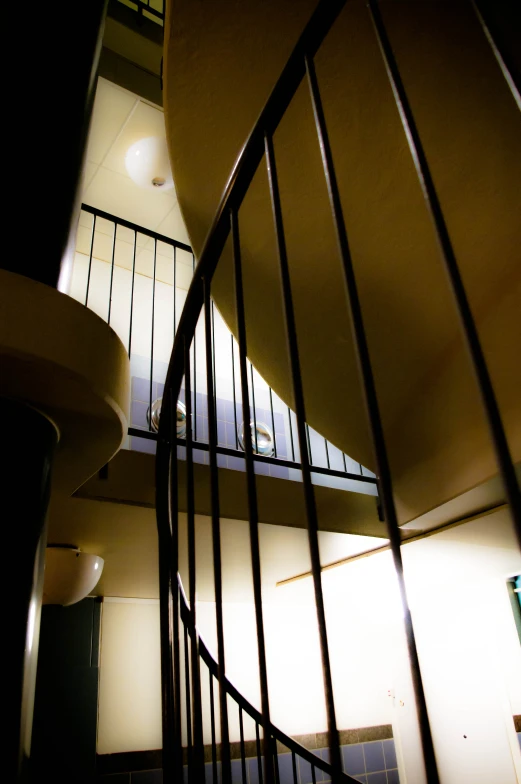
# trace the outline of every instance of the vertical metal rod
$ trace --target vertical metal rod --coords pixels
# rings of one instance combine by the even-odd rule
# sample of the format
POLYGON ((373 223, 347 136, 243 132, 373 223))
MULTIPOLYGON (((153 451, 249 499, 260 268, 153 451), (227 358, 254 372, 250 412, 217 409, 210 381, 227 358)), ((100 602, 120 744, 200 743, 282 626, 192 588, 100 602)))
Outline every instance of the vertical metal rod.
POLYGON ((359 465, 360 474, 363 476, 363 467, 361 463, 359 465))
POLYGON ((278 759, 277 742, 275 737, 272 738, 273 746, 274 772, 275 774, 275 784, 281 784, 280 777, 280 772, 278 759))
POLYGON ((187 749, 189 782, 193 780, 193 756, 192 733, 192 719, 191 708, 190 685, 190 666, 188 646, 188 631, 186 625, 183 626, 184 638, 184 654, 185 676, 185 690, 186 712, 187 742, 187 749))
POLYGON ((316 784, 316 776, 315 767, 312 763, 311 768, 312 780, 312 784, 316 784))
MULTIPOLYGON (((197 326, 197 323, 196 326, 193 339, 193 351, 194 373, 194 417, 194 440, 197 441, 197 392, 196 388, 197 384, 197 377, 196 354, 197 326)), ((194 273, 195 265, 195 257, 192 252, 192 270, 194 273)))
POLYGON ((313 61, 306 57, 306 67, 317 133, 321 151, 323 166, 344 274, 347 298, 349 305, 355 347, 376 460, 379 480, 379 493, 382 497, 384 513, 405 615, 404 621, 421 736, 424 760, 429 784, 438 784, 439 780, 419 662, 411 616, 407 600, 400 547, 401 541, 393 495, 391 475, 376 390, 355 276, 341 205, 340 198, 313 61))
POLYGON ((250 362, 251 388, 252 386, 252 405, 254 426, 255 442, 255 453, 258 454, 258 434, 257 429, 256 406, 255 400, 254 381, 253 366, 250 362))
POLYGON ((218 779, 217 776, 217 764, 216 743, 215 720, 214 694, 213 685, 213 677, 211 672, 209 669, 209 679, 210 701, 211 736, 212 769, 213 773, 213 780, 214 784, 217 784, 218 779))
POLYGON ((322 664, 331 764, 335 772, 342 772, 341 757, 335 711, 332 679, 321 576, 321 569, 318 538, 318 521, 314 490, 311 477, 310 460, 308 453, 304 393, 301 372, 296 325, 282 215, 278 182, 272 136, 265 134, 265 152, 279 262, 287 341, 294 395, 303 484, 305 496, 308 538, 313 579, 322 664))
POLYGON ((511 61, 506 52, 502 52, 497 37, 493 35, 485 20, 483 13, 480 7, 481 3, 471 0, 471 2, 481 26, 510 90, 519 110, 521 110, 521 97, 520 93, 521 87, 521 78, 519 70, 514 61, 511 61))
POLYGON ((153 385, 153 372, 154 350, 154 334, 155 312, 155 300, 156 278, 157 245, 157 239, 154 238, 154 253, 153 272, 152 295, 151 333, 151 352, 150 371, 149 394, 149 431, 153 431, 152 422, 153 385))
POLYGON ((292 459, 294 463, 295 461, 295 453, 294 446, 293 433, 291 411, 289 407, 288 408, 288 414, 289 424, 290 438, 292 454, 292 459))
POLYGON ((190 339, 185 337, 184 348, 185 372, 186 437, 186 464, 188 547, 190 621, 192 636, 190 649, 191 653, 191 668, 193 728, 194 764, 196 780, 204 774, 204 756, 202 719, 200 669, 196 615, 196 555, 194 479, 193 458, 192 412, 191 389, 190 350, 190 339))
POLYGON ((137 233, 138 232, 134 231, 133 263, 132 267, 131 290, 130 310, 129 329, 129 337, 128 354, 130 359, 131 353, 132 328, 133 326, 133 313, 134 295, 135 273, 136 253, 137 237, 137 233))
POLYGON ((310 437, 309 432, 309 427, 306 423, 305 429, 306 433, 306 442, 307 448, 309 455, 309 461, 310 465, 313 465, 310 437))
POLYGON ((242 784, 247 784, 246 756, 245 751, 244 735, 243 712, 242 706, 239 705, 239 715, 240 737, 241 764, 242 778, 242 784))
POLYGON ((113 284, 115 261, 116 240, 117 234, 117 221, 114 224, 114 232, 112 252, 111 265, 111 270, 109 290, 109 298, 108 315, 107 322, 110 326, 111 310, 112 306, 113 284))
POLYGON ((275 428, 274 411, 273 407, 272 390, 269 386, 269 395, 270 401, 271 417, 272 429, 274 444, 274 456, 276 459, 277 455, 276 437, 275 428))
POLYGON ((369 9, 389 80, 430 217, 435 229, 441 257, 443 261, 480 392, 497 460, 519 543, 521 548, 521 494, 495 394, 464 285, 425 153, 386 29, 378 5, 374 0, 370 0, 369 9))
POLYGON ((235 369, 234 350, 234 339, 233 334, 230 335, 231 341, 232 372, 233 403, 234 415, 234 422, 235 444, 237 450, 239 449, 237 423, 236 395, 235 369))
POLYGON ((176 250, 176 246, 174 246, 174 258, 173 263, 174 267, 173 274, 173 336, 175 341, 176 332, 177 330, 176 315, 176 281, 177 265, 176 250))
POLYGON ((343 460, 344 471, 347 473, 346 457, 344 452, 342 452, 342 456, 343 460))
POLYGON ((263 742, 267 784, 272 784, 271 747, 269 742, 270 728, 270 715, 263 616, 261 582, 260 548, 259 544, 257 490, 254 469, 247 368, 247 343, 242 272, 238 217, 236 211, 230 210, 233 255, 236 311, 241 379, 244 438, 248 499, 250 543, 258 651, 262 722, 264 731, 263 742))
POLYGON ((212 306, 211 310, 212 314, 212 348, 211 346, 212 354, 213 371, 214 387, 214 396, 213 394, 214 409, 217 413, 217 387, 216 364, 215 339, 215 307, 212 299, 212 306))
POLYGON ((292 764, 293 780, 294 784, 298 784, 297 767, 296 756, 294 751, 291 752, 292 756, 292 764))
POLYGON ((328 443, 327 439, 324 438, 325 449, 326 457, 327 468, 330 469, 330 460, 329 456, 328 443))
POLYGON ((93 248, 95 235, 96 217, 94 214, 93 218, 92 231, 90 249, 87 282, 86 290, 85 307, 88 303, 89 292, 90 286, 91 270, 93 253, 93 248))
MULTIPOLYGON (((259 784, 263 784, 263 779, 262 758, 261 749, 259 728, 259 724, 256 722, 255 726, 256 728, 256 749, 257 753, 258 773, 258 778, 259 784)), ((266 736, 264 733, 263 741, 265 746, 266 736)), ((268 768, 265 768, 267 775, 268 773, 268 768)), ((267 776, 267 780, 269 780, 268 775, 267 776)))
POLYGON ((217 419, 215 405, 212 348, 212 332, 210 280, 204 279, 204 312, 208 413, 208 424, 212 537, 215 605, 217 632, 219 699, 221 740, 222 782, 226 784, 231 783, 231 771, 229 737, 227 699, 225 687, 225 660, 222 581, 222 573, 219 484, 217 458, 217 419))

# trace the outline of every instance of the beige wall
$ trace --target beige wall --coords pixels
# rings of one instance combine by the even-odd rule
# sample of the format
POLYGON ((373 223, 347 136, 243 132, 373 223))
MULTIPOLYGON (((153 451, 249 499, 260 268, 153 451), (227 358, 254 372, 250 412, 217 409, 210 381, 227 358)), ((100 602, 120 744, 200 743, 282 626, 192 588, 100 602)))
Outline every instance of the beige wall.
POLYGON ((157 600, 122 599, 104 598, 102 618, 98 732, 97 750, 100 754, 161 748, 162 743, 161 736, 161 691, 160 668, 159 605, 157 600))

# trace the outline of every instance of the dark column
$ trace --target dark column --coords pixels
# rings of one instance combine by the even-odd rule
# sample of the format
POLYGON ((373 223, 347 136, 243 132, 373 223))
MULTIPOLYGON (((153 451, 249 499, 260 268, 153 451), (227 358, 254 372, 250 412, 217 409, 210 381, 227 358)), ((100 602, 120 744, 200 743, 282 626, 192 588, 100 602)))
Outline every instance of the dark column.
POLYGON ((52 3, 34 3, 22 5, 11 20, 13 60, 8 70, 7 89, 13 92, 5 98, 11 112, 9 153, 4 156, 5 165, 3 187, 12 210, 10 229, 18 241, 11 252, 1 254, 0 267, 62 289, 72 255, 76 225, 80 203, 84 155, 95 91, 107 0, 72 3, 57 0, 52 3), (31 252, 23 252, 19 242, 35 238, 31 252))
POLYGON ((52 461, 58 437, 54 425, 41 413, 21 402, 0 398, 0 415, 4 447, 1 477, 1 498, 5 516, 2 527, 4 573, 8 576, 8 611, 4 629, 6 663, 4 669, 4 697, 8 731, 13 734, 7 743, 8 767, 7 781, 26 781, 28 759, 30 755, 31 733, 36 672, 46 539, 46 519, 50 490, 52 461))

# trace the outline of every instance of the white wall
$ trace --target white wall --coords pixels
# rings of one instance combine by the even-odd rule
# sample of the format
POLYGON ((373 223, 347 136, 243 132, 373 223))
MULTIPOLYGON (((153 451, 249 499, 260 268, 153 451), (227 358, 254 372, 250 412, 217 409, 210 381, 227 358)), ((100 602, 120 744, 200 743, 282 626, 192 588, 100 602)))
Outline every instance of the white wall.
POLYGON ((156 749, 162 747, 161 724, 161 689, 160 666, 159 601, 151 600, 105 598, 102 611, 97 752, 101 754, 127 751, 156 749))
MULTIPOLYGON (((505 584, 507 577, 521 570, 521 561, 506 513, 499 513, 403 547, 404 562, 436 752, 443 784, 515 784, 521 760, 511 716, 521 712, 521 651, 505 584)), ((402 622, 402 613, 389 552, 364 558, 323 573, 323 579, 338 723, 340 729, 393 722, 402 770, 402 784, 420 784, 424 781, 402 622)), ((318 640, 310 579, 276 587, 276 581, 306 569, 306 531, 261 525, 260 532, 268 674, 273 721, 290 735, 326 729, 318 640)), ((258 708, 259 694, 256 638, 249 563, 247 523, 223 520, 224 617, 227 670, 230 679, 258 708)), ((211 650, 216 651, 215 606, 212 600, 211 547, 208 519, 197 517, 199 600, 197 607, 199 629, 211 650)), ((337 534, 321 538, 321 552, 323 563, 366 548, 363 538, 337 534)), ((147 746, 139 731, 133 729, 128 742, 124 732, 103 737, 104 748, 116 751, 147 746)), ((122 697, 112 707, 111 722, 127 724, 131 713, 122 697)), ((118 675, 119 695, 132 688, 136 675, 125 666, 118 675)), ((158 686, 147 697, 150 714, 155 714, 159 728, 160 703, 158 686)), ((231 739, 239 739, 237 709, 230 703, 231 739)), ((206 708, 204 720, 205 743, 210 739, 209 712, 206 708)), ((103 675, 104 660, 102 648, 102 692, 112 680, 103 675)), ((130 656, 128 645, 118 645, 119 656, 130 656)), ((203 676, 203 697, 207 709, 207 678, 203 676)), ((246 723, 246 736, 253 737, 253 725, 246 723)), ((100 725, 100 744, 108 724, 100 725)), ((159 638, 158 617, 153 635, 159 638)), ((186 553, 185 541, 181 541, 181 553, 186 553)), ((157 647, 154 666, 159 670, 157 647)))

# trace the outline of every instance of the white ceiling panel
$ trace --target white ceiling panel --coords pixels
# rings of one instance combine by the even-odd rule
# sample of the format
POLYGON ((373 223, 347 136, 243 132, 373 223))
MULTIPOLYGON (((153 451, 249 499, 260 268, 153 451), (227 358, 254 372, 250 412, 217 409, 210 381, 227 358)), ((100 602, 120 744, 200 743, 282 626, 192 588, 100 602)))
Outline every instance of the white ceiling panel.
POLYGON ((130 146, 141 139, 152 136, 165 137, 164 112, 140 100, 127 123, 111 147, 103 163, 104 167, 121 174, 127 175, 125 165, 125 156, 130 146))
POLYGON ((149 229, 156 230, 158 226, 172 209, 174 196, 172 191, 163 193, 141 189, 128 177, 109 170, 100 166, 84 196, 84 202, 92 206, 149 229))
POLYGON ((97 165, 101 164, 103 159, 110 149, 136 103, 141 103, 137 97, 100 77, 98 81, 87 150, 87 160, 97 165))
POLYGON ((174 207, 158 226, 157 228, 157 232, 171 238, 190 245, 190 241, 186 229, 181 213, 179 205, 176 200, 174 207))

